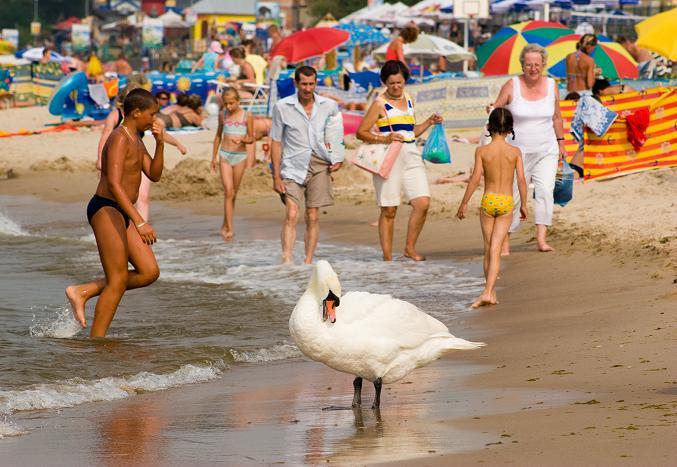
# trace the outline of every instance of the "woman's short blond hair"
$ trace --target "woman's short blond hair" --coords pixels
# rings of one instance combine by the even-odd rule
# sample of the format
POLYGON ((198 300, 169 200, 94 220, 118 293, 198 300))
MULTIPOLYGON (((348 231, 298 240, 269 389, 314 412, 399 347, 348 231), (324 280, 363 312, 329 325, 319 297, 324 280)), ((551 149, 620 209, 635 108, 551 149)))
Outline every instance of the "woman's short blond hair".
POLYGON ((545 67, 547 63, 547 52, 545 48, 537 44, 528 44, 524 46, 520 54, 519 59, 521 66, 524 67, 525 58, 526 54, 531 53, 536 53, 540 54, 543 62, 543 66, 545 67))

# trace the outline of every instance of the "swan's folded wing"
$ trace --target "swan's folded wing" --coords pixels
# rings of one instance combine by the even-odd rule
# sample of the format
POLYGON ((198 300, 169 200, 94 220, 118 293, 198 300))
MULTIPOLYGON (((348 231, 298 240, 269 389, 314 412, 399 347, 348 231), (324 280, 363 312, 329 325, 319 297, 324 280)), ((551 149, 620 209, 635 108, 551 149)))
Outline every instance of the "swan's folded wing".
POLYGON ((450 336, 448 328, 441 322, 422 311, 411 303, 393 298, 388 295, 379 295, 362 292, 351 292, 342 297, 340 311, 346 324, 351 324, 353 328, 359 332, 369 333, 374 338, 396 341, 401 348, 415 348, 431 338, 438 336, 450 336))

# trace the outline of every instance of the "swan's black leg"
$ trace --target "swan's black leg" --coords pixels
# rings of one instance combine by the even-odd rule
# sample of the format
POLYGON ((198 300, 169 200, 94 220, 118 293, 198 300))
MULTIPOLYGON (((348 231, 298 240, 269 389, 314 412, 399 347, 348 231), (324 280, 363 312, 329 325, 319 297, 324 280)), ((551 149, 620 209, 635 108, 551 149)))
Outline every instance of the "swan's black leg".
POLYGON ((352 407, 360 407, 361 405, 361 396, 362 382, 362 378, 360 377, 356 377, 353 382, 354 390, 354 395, 352 403, 352 407))
POLYGON ((380 407, 380 399, 382 384, 382 380, 379 376, 374 382, 375 392, 375 396, 374 401, 372 407, 372 409, 379 409, 380 407))

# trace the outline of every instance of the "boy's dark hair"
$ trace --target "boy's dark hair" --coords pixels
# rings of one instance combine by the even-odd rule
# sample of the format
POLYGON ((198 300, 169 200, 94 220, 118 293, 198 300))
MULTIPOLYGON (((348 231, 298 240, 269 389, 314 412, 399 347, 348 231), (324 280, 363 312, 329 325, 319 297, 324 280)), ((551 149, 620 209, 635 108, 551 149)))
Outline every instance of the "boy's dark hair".
POLYGON ((156 99, 157 98, 165 97, 169 99, 170 96, 168 92, 169 91, 161 90, 155 94, 156 99))
POLYGON ((302 75, 307 77, 314 76, 317 80, 317 72, 313 67, 304 65, 296 69, 294 75, 294 80, 296 83, 300 82, 301 76, 302 75))
POLYGON ((123 108, 124 117, 130 115, 134 110, 138 109, 142 111, 146 110, 154 106, 157 106, 157 99, 148 91, 142 88, 138 88, 129 92, 124 99, 123 108))
POLYGON ((513 134, 514 138, 513 123, 513 117, 510 111, 504 108, 495 108, 489 116, 487 128, 490 135, 497 134, 513 134))
POLYGON ((580 95, 579 93, 574 91, 569 93, 565 96, 564 100, 575 100, 575 101, 579 100, 581 96, 580 95))
POLYGON ((409 80, 410 74, 408 69, 405 64, 398 60, 388 60, 383 66, 380 71, 380 77, 381 81, 385 84, 388 78, 393 75, 401 74, 404 78, 405 82, 409 80))

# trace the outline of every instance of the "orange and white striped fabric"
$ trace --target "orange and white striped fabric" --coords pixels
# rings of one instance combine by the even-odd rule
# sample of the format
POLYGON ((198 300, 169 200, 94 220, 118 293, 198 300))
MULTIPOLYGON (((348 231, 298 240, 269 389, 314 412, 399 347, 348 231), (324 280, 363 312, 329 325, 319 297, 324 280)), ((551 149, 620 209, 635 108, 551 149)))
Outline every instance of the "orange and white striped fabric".
MULTIPOLYGON (((601 179, 652 169, 677 166, 677 87, 667 88, 659 87, 642 91, 602 97, 603 104, 620 115, 605 134, 599 137, 586 127, 584 157, 584 171, 586 180, 601 179), (649 107, 650 119, 646 133, 647 141, 637 152, 628 140, 627 135, 626 116, 636 110, 649 107)), ((564 124, 566 149, 570 156, 575 153, 578 145, 569 132, 570 124, 576 109, 576 103, 571 101, 561 101, 561 108, 564 124)))

